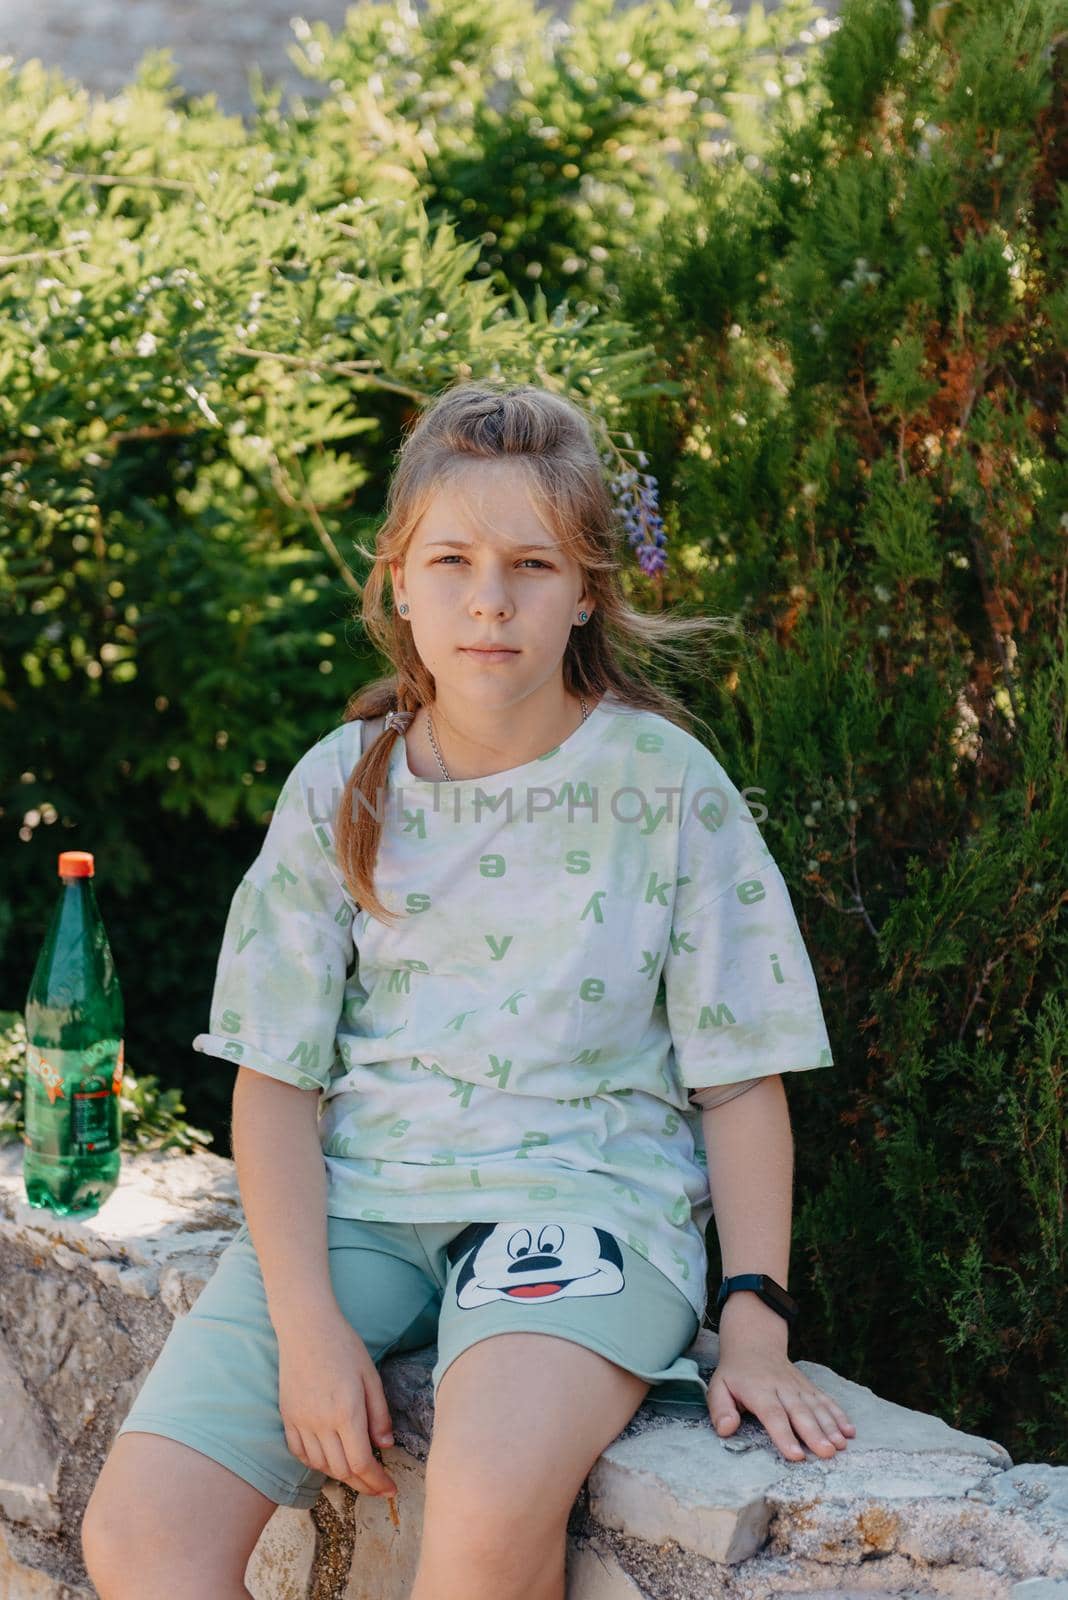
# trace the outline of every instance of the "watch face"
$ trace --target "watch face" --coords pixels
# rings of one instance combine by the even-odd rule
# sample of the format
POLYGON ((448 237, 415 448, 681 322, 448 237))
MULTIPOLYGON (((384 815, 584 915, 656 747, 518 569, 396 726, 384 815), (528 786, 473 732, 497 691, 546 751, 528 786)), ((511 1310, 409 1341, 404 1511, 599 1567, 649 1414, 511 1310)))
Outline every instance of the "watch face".
POLYGON ((728 1295, 728 1282, 733 1281, 739 1290, 744 1285, 737 1279, 748 1279, 744 1286, 750 1288, 787 1317, 792 1319, 797 1313, 797 1302, 767 1274, 737 1274, 734 1280, 722 1279, 716 1303, 717 1309, 721 1308, 728 1295))
POLYGON ((740 1272, 732 1278, 723 1278, 716 1303, 721 1305, 731 1291, 727 1285, 734 1283, 734 1289, 747 1288, 756 1294, 782 1308, 783 1312, 793 1312, 796 1308, 796 1301, 766 1272, 740 1272))
POLYGON ((766 1297, 771 1300, 787 1314, 792 1315, 796 1308, 796 1303, 790 1295, 766 1275, 763 1275, 763 1287, 766 1297))

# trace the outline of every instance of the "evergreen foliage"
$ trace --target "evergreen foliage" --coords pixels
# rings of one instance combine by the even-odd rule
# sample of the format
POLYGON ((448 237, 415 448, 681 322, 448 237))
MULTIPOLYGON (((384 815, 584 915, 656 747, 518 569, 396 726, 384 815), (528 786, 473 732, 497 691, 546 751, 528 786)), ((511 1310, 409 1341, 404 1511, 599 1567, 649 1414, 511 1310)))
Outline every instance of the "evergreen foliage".
POLYGON ((643 305, 642 328, 687 392, 658 436, 682 443, 660 480, 675 538, 668 597, 689 565, 694 603, 744 617, 747 637, 731 672, 694 678, 702 711, 720 731, 727 770, 765 789, 764 833, 790 882, 822 983, 836 1070, 788 1082, 795 1129, 795 1281, 810 1314, 804 1353, 964 1428, 1001 1439, 1017 1458, 1063 1460, 1068 1401, 1065 1058, 1068 1034, 1066 702, 1068 698, 1068 416, 1065 405, 1068 109, 1066 7, 1029 1, 933 7, 903 34, 896 3, 847 4, 804 119, 783 119, 763 167, 708 174, 701 220, 665 227, 621 305, 643 305))

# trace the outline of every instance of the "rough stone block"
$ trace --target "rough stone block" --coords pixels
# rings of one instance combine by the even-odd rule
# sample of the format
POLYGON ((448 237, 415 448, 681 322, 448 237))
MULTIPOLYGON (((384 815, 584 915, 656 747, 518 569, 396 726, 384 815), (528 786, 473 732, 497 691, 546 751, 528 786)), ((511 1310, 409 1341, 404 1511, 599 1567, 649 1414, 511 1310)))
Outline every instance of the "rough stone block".
POLYGON ((281 1505, 267 1523, 246 1567, 244 1581, 256 1600, 307 1600, 315 1555, 315 1527, 308 1512, 281 1505))
POLYGON ((610 1548, 601 1549, 595 1542, 582 1548, 569 1551, 565 1600, 646 1600, 646 1594, 625 1571, 610 1548))
POLYGON ((58 1500, 60 1451, 4 1341, 0 1338, 0 1473, 0 1511, 13 1521, 30 1523, 42 1530, 56 1529, 62 1520, 58 1500))

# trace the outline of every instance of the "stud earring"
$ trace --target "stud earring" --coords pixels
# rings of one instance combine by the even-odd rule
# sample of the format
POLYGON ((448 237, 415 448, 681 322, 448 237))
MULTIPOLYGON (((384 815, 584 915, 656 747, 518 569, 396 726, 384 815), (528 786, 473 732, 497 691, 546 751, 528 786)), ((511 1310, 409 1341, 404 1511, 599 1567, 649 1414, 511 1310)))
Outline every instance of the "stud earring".
POLYGON ((398 607, 400 614, 407 615, 409 608, 407 604, 402 604, 398 607))
POLYGON ((579 621, 584 623, 588 618, 588 614, 584 611, 579 614, 579 621))

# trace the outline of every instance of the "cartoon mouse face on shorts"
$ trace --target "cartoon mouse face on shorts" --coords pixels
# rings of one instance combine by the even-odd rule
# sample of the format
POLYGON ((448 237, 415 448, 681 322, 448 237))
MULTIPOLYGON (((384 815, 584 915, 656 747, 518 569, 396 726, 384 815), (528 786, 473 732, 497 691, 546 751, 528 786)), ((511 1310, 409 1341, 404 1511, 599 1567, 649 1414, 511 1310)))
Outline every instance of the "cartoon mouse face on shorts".
POLYGON ((586 1224, 551 1222, 533 1226, 521 1223, 502 1222, 475 1226, 464 1240, 467 1256, 456 1281, 456 1303, 460 1309, 471 1309, 498 1299, 526 1305, 550 1303, 566 1297, 618 1294, 625 1285, 622 1254, 611 1232, 586 1224))

